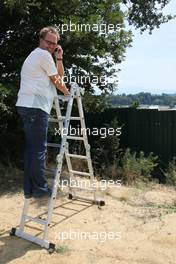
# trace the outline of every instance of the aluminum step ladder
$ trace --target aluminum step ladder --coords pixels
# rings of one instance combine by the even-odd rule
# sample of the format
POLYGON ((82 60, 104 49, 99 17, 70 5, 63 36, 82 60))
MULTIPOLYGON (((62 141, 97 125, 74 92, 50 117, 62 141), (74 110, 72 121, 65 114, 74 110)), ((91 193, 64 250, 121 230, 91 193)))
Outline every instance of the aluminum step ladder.
POLYGON ((41 246, 47 249, 50 253, 54 252, 55 248, 55 244, 48 242, 48 236, 49 228, 51 224, 53 210, 58 188, 60 183, 60 176, 61 174, 64 156, 65 156, 69 174, 69 179, 74 179, 75 175, 88 177, 90 182, 90 188, 73 186, 69 186, 68 199, 80 200, 93 203, 99 206, 104 206, 105 204, 104 200, 97 196, 97 188, 93 186, 94 176, 91 159, 90 152, 90 146, 88 142, 85 123, 82 102, 81 98, 80 89, 78 85, 75 83, 71 85, 70 95, 68 96, 58 95, 54 100, 54 107, 56 111, 57 118, 49 118, 49 122, 53 122, 58 124, 61 132, 61 144, 51 143, 47 143, 48 147, 53 147, 60 148, 59 153, 56 158, 57 164, 53 185, 51 198, 49 197, 47 219, 42 219, 38 217, 32 217, 28 215, 29 199, 25 199, 19 228, 12 228, 10 235, 19 237, 28 240, 41 246), (44 225, 43 236, 44 237, 40 238, 32 235, 24 231, 25 225, 28 221, 32 221, 44 225), (69 153, 68 140, 75 140, 84 142, 85 151, 86 155, 81 155, 73 154, 69 153), (70 122, 70 120, 79 120, 81 125, 82 136, 71 136, 68 134, 70 122), (72 165, 71 158, 74 158, 83 160, 87 160, 88 172, 84 172, 73 170, 72 165), (71 115, 74 100, 75 98, 77 102, 79 117, 72 117, 71 115), (83 190, 88 191, 92 193, 92 198, 87 198, 87 196, 81 196, 76 194, 76 190, 83 190), (66 116, 61 116, 61 109, 59 101, 67 102, 66 116))

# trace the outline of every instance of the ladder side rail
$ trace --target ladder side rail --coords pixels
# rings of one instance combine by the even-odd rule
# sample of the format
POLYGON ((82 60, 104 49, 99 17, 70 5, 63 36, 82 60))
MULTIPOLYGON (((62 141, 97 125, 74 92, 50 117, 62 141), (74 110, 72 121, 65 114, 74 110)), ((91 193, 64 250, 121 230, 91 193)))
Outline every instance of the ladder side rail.
POLYGON ((86 156, 88 157, 88 165, 89 171, 91 175, 91 180, 95 179, 94 178, 94 175, 92 163, 91 159, 90 150, 90 145, 88 144, 88 140, 86 130, 85 120, 84 115, 82 103, 81 97, 79 89, 78 88, 76 92, 77 96, 77 101, 79 114, 81 118, 80 124, 81 122, 81 128, 83 128, 83 135, 85 148, 86 152, 86 156))
POLYGON ((24 204, 22 213, 19 227, 19 230, 24 231, 24 229, 26 221, 26 217, 29 205, 29 199, 24 199, 24 204))
MULTIPOLYGON (((77 96, 77 101, 79 114, 81 118, 80 122, 83 129, 83 133, 84 143, 87 159, 88 169, 90 174, 90 178, 91 186, 93 186, 94 180, 94 173, 92 163, 90 152, 90 146, 88 142, 87 133, 84 114, 83 109, 82 100, 81 98, 80 89, 77 88, 76 94, 77 96)), ((95 189, 93 194, 94 198, 94 201, 96 201, 97 197, 97 190, 95 189)))
POLYGON ((80 121, 83 134, 84 142, 85 146, 85 148, 88 143, 86 128, 84 115, 82 103, 81 94, 80 95, 79 87, 77 87, 76 93, 76 97, 78 108, 79 115, 81 119, 80 121))
MULTIPOLYGON (((58 118, 62 116, 62 115, 59 102, 59 98, 57 96, 56 98, 55 96, 54 101, 56 112, 57 117, 60 131, 63 131, 63 120, 62 120, 58 118)), ((61 132, 61 137, 63 137, 62 133, 61 132)))
MULTIPOLYGON (((72 180, 74 176, 74 174, 72 172, 73 170, 70 156, 69 155, 69 146, 68 142, 66 142, 65 155, 68 168, 69 174, 69 179, 72 180)), ((69 184, 69 193, 72 192, 70 193, 74 192, 73 188, 70 186, 70 182, 69 184)))
POLYGON ((61 172, 62 168, 63 159, 65 152, 65 146, 67 138, 68 131, 70 120, 71 113, 72 109, 75 90, 74 86, 72 86, 70 93, 70 98, 68 102, 66 113, 66 118, 64 122, 64 132, 66 131, 63 136, 61 143, 61 146, 59 155, 57 156, 57 160, 58 164, 57 165, 57 169, 55 175, 51 198, 49 202, 48 209, 47 222, 46 227, 44 231, 43 239, 45 240, 48 238, 48 234, 49 228, 51 221, 52 217, 52 213, 54 205, 54 200, 56 197, 57 193, 57 189, 59 182, 61 172))

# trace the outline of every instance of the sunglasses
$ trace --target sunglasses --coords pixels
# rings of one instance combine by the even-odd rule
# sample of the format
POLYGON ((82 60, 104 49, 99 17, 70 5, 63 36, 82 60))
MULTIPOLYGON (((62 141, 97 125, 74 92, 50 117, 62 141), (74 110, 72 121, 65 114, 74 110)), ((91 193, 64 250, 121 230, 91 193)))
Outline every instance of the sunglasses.
POLYGON ((59 43, 55 43, 43 38, 43 39, 48 45, 56 47, 58 44, 59 43))

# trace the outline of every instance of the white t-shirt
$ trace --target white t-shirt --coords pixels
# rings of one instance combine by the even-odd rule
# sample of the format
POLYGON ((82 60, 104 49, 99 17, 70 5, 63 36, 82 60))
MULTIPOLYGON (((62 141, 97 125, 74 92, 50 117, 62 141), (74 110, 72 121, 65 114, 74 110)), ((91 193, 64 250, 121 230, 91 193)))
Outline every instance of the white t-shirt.
POLYGON ((39 48, 35 48, 29 55, 24 62, 22 67, 21 74, 20 91, 19 89, 18 96, 16 106, 30 107, 34 108, 38 108, 50 114, 53 103, 54 96, 58 95, 57 94, 55 86, 52 83, 49 77, 50 76, 58 74, 58 72, 53 59, 50 53, 46 50, 39 48))

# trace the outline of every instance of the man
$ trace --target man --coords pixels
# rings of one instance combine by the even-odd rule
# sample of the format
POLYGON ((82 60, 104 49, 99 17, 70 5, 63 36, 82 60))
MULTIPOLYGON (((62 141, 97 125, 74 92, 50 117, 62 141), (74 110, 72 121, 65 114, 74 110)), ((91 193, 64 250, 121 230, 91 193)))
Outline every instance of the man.
POLYGON ((60 45, 57 44, 60 39, 59 34, 55 28, 51 27, 44 27, 39 34, 39 46, 31 52, 24 62, 21 71, 21 76, 20 89, 18 93, 18 99, 16 104, 17 110, 23 121, 25 136, 24 170, 24 195, 26 199, 33 197, 38 198, 51 195, 51 190, 49 189, 47 181, 44 175, 44 166, 47 141, 48 119, 52 106, 54 97, 57 93, 55 87, 67 96, 69 93, 63 81, 64 73, 64 68, 62 62, 63 51, 60 45), (55 54, 57 61, 55 66, 53 55, 55 54))

